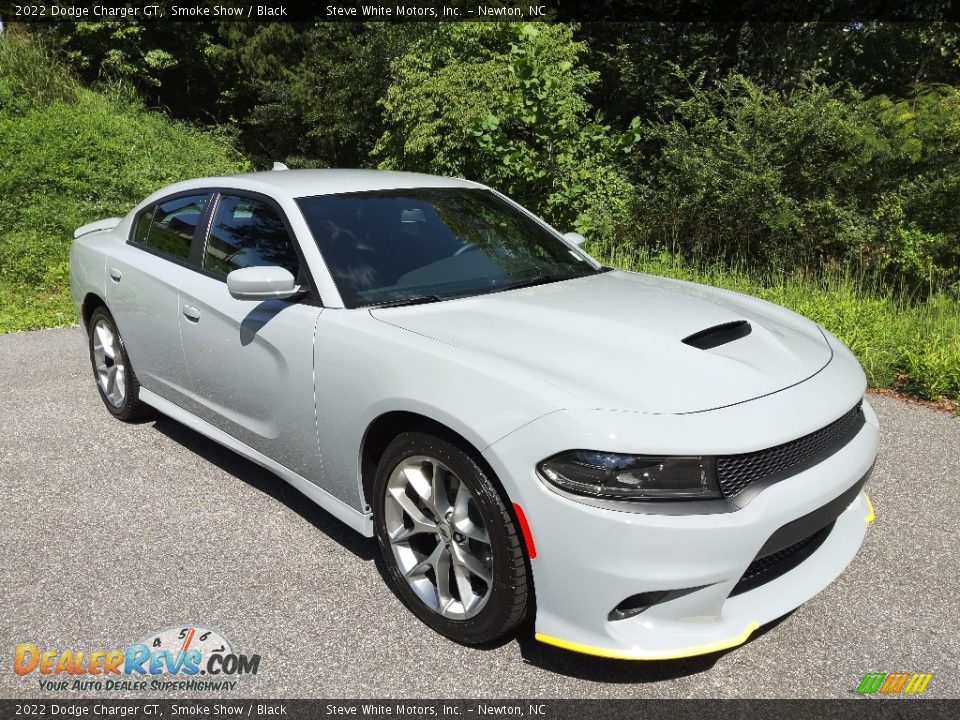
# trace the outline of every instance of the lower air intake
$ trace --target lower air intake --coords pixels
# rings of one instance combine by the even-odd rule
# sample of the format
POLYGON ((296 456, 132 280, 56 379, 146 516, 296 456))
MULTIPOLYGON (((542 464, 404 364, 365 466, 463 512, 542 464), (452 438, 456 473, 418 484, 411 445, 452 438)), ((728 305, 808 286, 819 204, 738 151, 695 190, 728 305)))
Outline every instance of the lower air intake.
POLYGON ((756 559, 748 566, 745 572, 731 593, 730 597, 752 590, 777 578, 795 568, 817 550, 832 530, 834 523, 830 524, 813 534, 781 550, 756 559))

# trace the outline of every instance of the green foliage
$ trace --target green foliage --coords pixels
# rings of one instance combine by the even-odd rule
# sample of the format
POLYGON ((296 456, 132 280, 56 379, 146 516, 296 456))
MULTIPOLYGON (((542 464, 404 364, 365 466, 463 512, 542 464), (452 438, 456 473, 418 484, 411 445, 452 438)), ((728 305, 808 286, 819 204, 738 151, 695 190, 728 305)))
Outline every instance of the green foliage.
MULTIPOLYGON (((158 23, 148 19, 135 20, 45 24, 37 29, 86 84, 105 85, 120 83, 134 87, 149 105, 160 107, 180 119, 231 126, 246 155, 262 166, 279 159, 301 166, 361 166, 370 164, 369 152, 382 131, 377 103, 389 84, 389 63, 406 49, 415 38, 429 31, 431 24, 407 23, 247 23, 199 21, 158 23)), ((169 0, 158 0, 170 13, 169 0)))
POLYGON ((375 111, 377 100, 387 89, 389 61, 405 39, 421 31, 419 27, 382 24, 327 23, 305 28, 284 23, 270 24, 223 24, 216 42, 207 47, 207 55, 221 77, 233 79, 220 95, 219 110, 226 112, 240 131, 240 139, 253 157, 264 162, 283 159, 300 166, 360 166, 369 164, 368 154, 380 132, 380 114, 375 111))
POLYGON ((50 103, 56 101, 69 102, 76 99, 77 84, 66 70, 53 60, 45 48, 12 35, 8 32, 0 43, 0 105, 10 112, 24 111, 35 103, 50 103))
POLYGON ((59 323, 72 319, 67 283, 67 258, 73 230, 80 225, 111 215, 122 215, 147 194, 168 183, 192 177, 242 171, 247 165, 220 136, 201 133, 158 114, 143 110, 128 94, 107 95, 83 88, 47 58, 42 49, 27 39, 6 33, 0 37, 0 216, 4 219, 0 231, 0 332, 59 323), (43 66, 54 80, 46 80, 35 69, 43 66))
POLYGON ((160 86, 163 71, 177 67, 178 61, 169 50, 150 46, 147 26, 137 22, 113 21, 78 22, 74 28, 72 48, 68 52, 68 57, 75 65, 85 70, 95 70, 104 78, 123 81, 148 88, 156 88, 160 86))
POLYGON ((562 227, 571 227, 609 240, 625 222, 631 187, 615 163, 619 145, 583 96, 597 77, 578 62, 586 47, 573 40, 573 26, 560 24, 460 23, 440 26, 419 41, 392 65, 393 81, 383 99, 385 132, 374 149, 382 168, 398 168, 469 177, 503 190, 562 227))
POLYGON ((594 105, 602 108, 615 127, 625 129, 633 117, 652 119, 657 104, 664 98, 687 99, 689 87, 669 71, 669 63, 681 66, 694 78, 702 74, 712 84, 731 74, 741 74, 762 86, 790 91, 807 73, 815 73, 825 85, 849 84, 865 96, 882 94, 904 98, 917 83, 959 84, 960 34, 956 23, 915 23, 880 21, 847 22, 762 22, 754 23, 691 22, 585 23, 577 36, 591 47, 590 64, 602 77, 589 96, 594 105))
POLYGON ((769 268, 817 267, 830 262, 852 263, 883 272, 888 279, 921 289, 960 287, 960 217, 952 210, 960 183, 960 106, 955 88, 918 86, 910 98, 896 102, 881 95, 867 100, 850 88, 824 86, 809 75, 787 93, 760 86, 744 76, 731 75, 714 85, 674 70, 691 84, 687 99, 662 100, 659 120, 634 125, 636 152, 633 172, 640 201, 636 207, 638 245, 668 249, 691 258, 742 258, 769 268))
POLYGON ((231 79, 222 91, 214 112, 235 124, 248 154, 258 161, 287 160, 296 166, 362 166, 370 164, 369 153, 382 130, 376 101, 387 91, 390 60, 427 28, 418 24, 352 23, 319 23, 305 28, 284 23, 270 24, 222 24, 217 37, 204 51, 218 77, 231 79))
POLYGON ((948 288, 956 294, 960 292, 960 218, 956 211, 956 202, 960 188, 960 89, 943 85, 917 85, 906 99, 896 100, 881 95, 872 98, 864 103, 875 116, 886 144, 880 148, 890 159, 879 168, 885 179, 873 216, 872 234, 866 262, 914 285, 948 288))
MULTIPOLYGON (((73 23, 42 23, 31 28, 56 53, 57 57, 88 85, 122 85, 132 87, 150 105, 161 107, 182 118, 211 120, 219 92, 219 79, 207 58, 206 50, 215 37, 217 26, 210 22, 158 22, 148 19, 129 18, 125 20, 98 20, 73 23)), ((158 0, 168 14, 171 10, 169 0, 158 0)))
POLYGON ((924 337, 925 344, 919 347, 907 347, 901 349, 898 366, 902 374, 902 387, 906 392, 927 399, 935 400, 942 396, 957 399, 960 395, 960 340, 955 329, 953 335, 947 335, 944 329, 931 327, 932 334, 924 337))

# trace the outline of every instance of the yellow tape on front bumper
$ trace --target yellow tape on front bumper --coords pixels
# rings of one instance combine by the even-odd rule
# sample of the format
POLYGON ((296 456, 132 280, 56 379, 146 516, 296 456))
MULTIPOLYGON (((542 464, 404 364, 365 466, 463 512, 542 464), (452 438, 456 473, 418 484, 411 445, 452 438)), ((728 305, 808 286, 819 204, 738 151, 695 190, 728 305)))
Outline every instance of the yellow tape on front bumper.
POLYGON ((864 492, 864 497, 868 508, 868 512, 864 519, 865 523, 869 525, 873 523, 876 519, 876 515, 871 501, 868 495, 864 492))
POLYGON ((634 660, 660 660, 684 658, 716 652, 738 646, 744 643, 759 626, 758 622, 750 622, 741 633, 733 637, 702 645, 661 652, 650 652, 610 649, 597 647, 569 641, 539 633, 535 633, 535 638, 541 642, 583 654, 613 659, 634 660))
MULTIPOLYGON (((752 621, 736 636, 711 643, 658 653, 642 652, 602 648, 569 641, 539 633, 535 633, 535 638, 541 642, 575 652, 588 655, 613 659, 636 660, 653 660, 676 659, 717 652, 743 644, 760 625, 752 621)), ((868 510, 864 520, 867 525, 872 524, 877 517, 869 496, 864 492, 864 497, 868 510)))

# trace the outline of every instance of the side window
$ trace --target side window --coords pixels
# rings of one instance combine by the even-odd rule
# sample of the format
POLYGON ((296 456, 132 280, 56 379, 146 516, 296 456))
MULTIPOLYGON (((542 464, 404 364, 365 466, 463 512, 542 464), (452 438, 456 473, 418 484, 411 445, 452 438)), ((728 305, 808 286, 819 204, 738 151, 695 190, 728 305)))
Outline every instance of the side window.
POLYGON ((136 228, 133 237, 133 242, 140 244, 145 244, 157 206, 152 206, 143 212, 138 219, 136 228))
POLYGON ((208 201, 207 195, 178 198, 164 202, 156 206, 152 216, 152 223, 144 223, 151 213, 145 213, 140 219, 134 235, 135 242, 182 260, 189 260, 192 239, 197 225, 208 201))
POLYGON ((281 218, 274 209, 264 202, 242 197, 223 195, 218 203, 203 257, 204 269, 224 276, 233 270, 246 267, 267 265, 284 267, 297 277, 299 269, 299 262, 281 218))

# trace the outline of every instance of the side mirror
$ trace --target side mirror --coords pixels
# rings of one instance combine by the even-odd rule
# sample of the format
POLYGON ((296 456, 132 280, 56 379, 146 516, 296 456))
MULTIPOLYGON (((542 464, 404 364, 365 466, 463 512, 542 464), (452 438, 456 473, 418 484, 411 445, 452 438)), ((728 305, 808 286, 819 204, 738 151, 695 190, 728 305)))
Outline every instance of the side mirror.
POLYGON ((229 273, 226 278, 227 288, 231 296, 239 300, 257 300, 280 299, 286 298, 300 292, 301 288, 296 285, 294 276, 286 269, 278 266, 252 266, 235 270, 229 273))
POLYGON ((586 240, 584 236, 576 232, 571 231, 563 234, 563 238, 569 242, 579 247, 583 244, 586 240))

